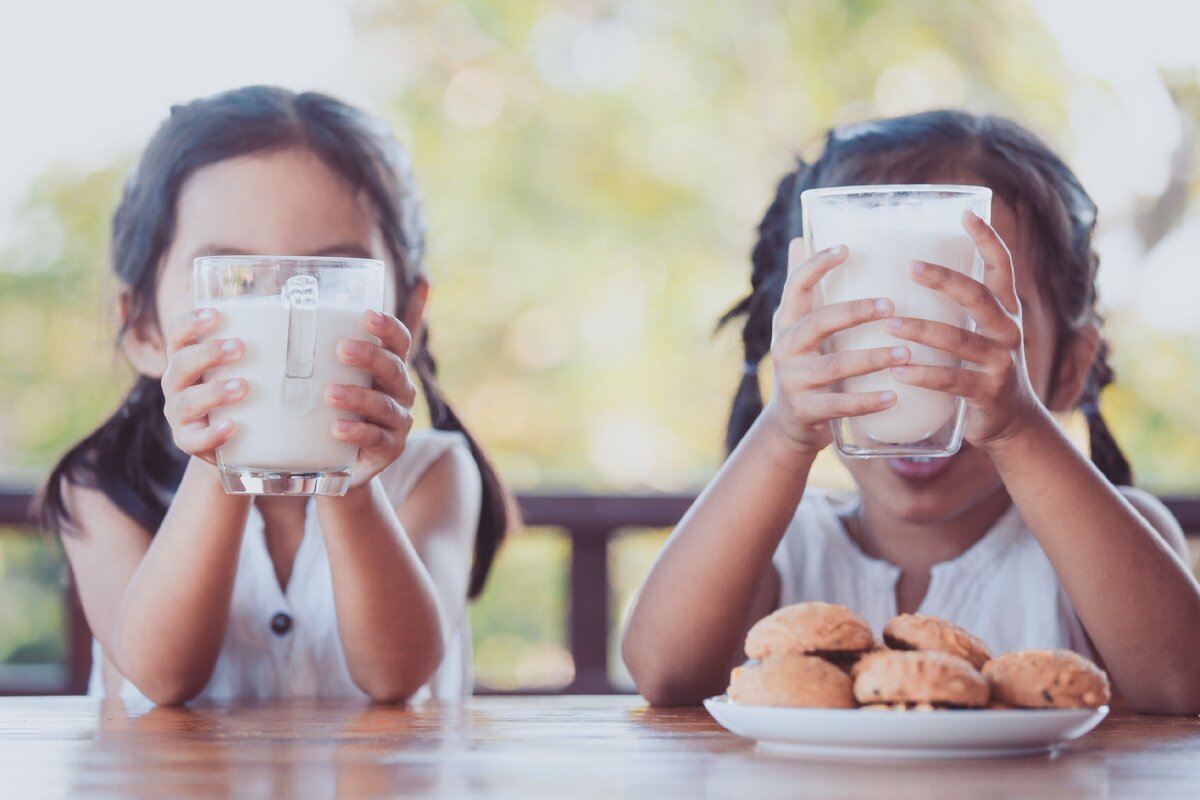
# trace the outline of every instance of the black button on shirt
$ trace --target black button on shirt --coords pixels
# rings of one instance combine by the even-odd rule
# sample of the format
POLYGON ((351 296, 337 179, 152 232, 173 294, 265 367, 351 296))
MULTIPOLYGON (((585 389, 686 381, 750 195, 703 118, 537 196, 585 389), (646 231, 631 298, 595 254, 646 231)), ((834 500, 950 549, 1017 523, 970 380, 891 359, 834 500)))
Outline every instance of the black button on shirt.
POLYGON ((289 633, 293 625, 293 620, 291 616, 284 612, 278 612, 270 619, 270 627, 273 633, 279 636, 284 636, 289 633))

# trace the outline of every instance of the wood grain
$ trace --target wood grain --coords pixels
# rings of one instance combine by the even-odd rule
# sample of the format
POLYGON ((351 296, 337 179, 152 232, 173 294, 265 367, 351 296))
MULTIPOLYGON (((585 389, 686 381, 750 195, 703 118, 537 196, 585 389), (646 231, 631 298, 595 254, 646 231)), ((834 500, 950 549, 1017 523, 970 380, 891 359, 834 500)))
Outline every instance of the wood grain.
POLYGON ((651 710, 636 696, 477 697, 461 708, 429 704, 413 709, 318 703, 212 706, 181 709, 124 706, 77 697, 0 699, 0 797, 141 798, 226 797, 329 798, 388 797, 702 797, 1002 797, 1200 797, 1200 719, 1114 714, 1091 735, 1051 757, 949 762, 870 762, 790 759, 757 753, 752 743, 725 732, 700 708, 651 710))

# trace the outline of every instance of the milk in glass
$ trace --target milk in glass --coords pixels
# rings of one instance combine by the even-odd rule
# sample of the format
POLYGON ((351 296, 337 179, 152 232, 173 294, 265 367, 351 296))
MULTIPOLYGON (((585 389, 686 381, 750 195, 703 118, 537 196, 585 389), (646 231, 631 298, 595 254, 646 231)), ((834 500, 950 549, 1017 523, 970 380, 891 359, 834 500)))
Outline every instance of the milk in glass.
POLYGON ((325 388, 331 383, 369 387, 370 375, 337 360, 336 345, 340 339, 379 341, 367 332, 363 323, 363 309, 322 301, 311 312, 315 335, 311 379, 297 381, 286 376, 289 310, 279 295, 247 296, 215 300, 210 304, 221 314, 214 337, 242 339, 245 348, 242 360, 206 372, 205 381, 222 381, 237 377, 248 382, 249 391, 242 400, 209 413, 212 425, 229 418, 238 426, 234 437, 220 448, 222 463, 265 470, 306 471, 346 471, 354 464, 358 446, 335 439, 330 431, 335 418, 357 419, 352 415, 334 408, 324 399, 325 388))
MULTIPOLYGON (((944 294, 917 284, 910 271, 914 260, 933 263, 979 278, 983 267, 975 245, 961 225, 963 209, 970 208, 986 219, 990 216, 990 191, 982 187, 892 186, 817 190, 803 193, 804 211, 810 252, 842 244, 848 248, 847 259, 821 279, 820 292, 825 304, 879 297, 891 299, 897 316, 931 320, 973 330, 974 324, 964 308, 944 294)), ((898 401, 885 411, 844 419, 836 429, 839 448, 850 455, 948 455, 959 448, 965 402, 955 395, 900 383, 886 370, 841 381, 841 392, 895 392, 898 401)), ((943 351, 895 337, 877 320, 834 335, 826 346, 829 352, 907 346, 912 352, 910 364, 961 367, 962 360, 943 351)))
MULTIPOLYGON (((960 230, 958 234, 935 230, 892 230, 859 228, 852 230, 834 230, 832 242, 844 242, 848 248, 848 259, 824 279, 822 288, 827 304, 872 297, 887 297, 895 304, 896 315, 937 321, 964 328, 972 326, 964 309, 945 295, 915 283, 907 266, 917 259, 969 273, 976 252, 973 242, 960 230)), ((897 382, 888 370, 843 380, 843 391, 853 392, 895 391, 898 402, 887 410, 857 418, 862 430, 879 442, 912 443, 928 437, 950 421, 956 410, 955 395, 897 382)), ((957 368, 960 359, 925 345, 899 340, 885 330, 881 320, 835 334, 832 343, 833 352, 908 345, 913 355, 909 363, 957 368)))

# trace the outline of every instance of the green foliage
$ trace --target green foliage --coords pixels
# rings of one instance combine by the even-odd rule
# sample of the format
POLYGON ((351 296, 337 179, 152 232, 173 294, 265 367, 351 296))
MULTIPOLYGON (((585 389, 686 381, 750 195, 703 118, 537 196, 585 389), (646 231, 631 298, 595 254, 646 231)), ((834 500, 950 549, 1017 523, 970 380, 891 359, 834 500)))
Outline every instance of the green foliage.
POLYGON ((61 662, 65 653, 65 612, 59 577, 61 572, 60 560, 46 540, 7 529, 0 529, 0 664, 40 664, 61 662))
POLYGON ((0 257, 0 405, 0 479, 15 468, 26 467, 25 474, 40 472, 67 446, 93 429, 113 405, 129 378, 113 350, 116 326, 113 299, 116 284, 108 273, 108 229, 124 168, 122 164, 88 173, 55 168, 33 187, 20 219, 22 234, 0 257))
POLYGON ((483 596, 470 610, 477 680, 484 685, 507 689, 568 684, 574 674, 566 644, 566 568, 569 555, 569 540, 559 532, 550 530, 531 530, 513 537, 505 547, 504 554, 494 568, 483 596))
POLYGON ((935 3, 773 3, 709 5, 700 13, 661 1, 635 9, 604 3, 592 21, 538 3, 470 17, 459 7, 436 4, 381 4, 363 23, 374 36, 395 36, 402 64, 421 52, 421 80, 405 86, 385 111, 413 149, 431 220, 430 266, 436 283, 431 318, 452 398, 459 398, 507 474, 518 485, 681 488, 700 484, 718 462, 724 411, 738 376, 737 337, 710 338, 715 318, 743 291, 754 227, 789 159, 832 122, 878 114, 911 85, 942 86, 944 97, 1009 112, 1028 107, 1038 128, 1057 129, 1063 122, 1054 62, 1041 61, 1036 74, 1016 54, 1028 45, 1053 52, 1030 13, 1022 8, 935 3), (591 22, 606 22, 606 9, 636 37, 637 75, 615 90, 596 89, 544 65, 560 43, 591 22))
POLYGON ((620 656, 620 637, 624 622, 645 576, 666 539, 669 530, 631 530, 622 533, 610 541, 607 554, 610 573, 609 667, 609 673, 614 686, 632 690, 633 682, 620 656))

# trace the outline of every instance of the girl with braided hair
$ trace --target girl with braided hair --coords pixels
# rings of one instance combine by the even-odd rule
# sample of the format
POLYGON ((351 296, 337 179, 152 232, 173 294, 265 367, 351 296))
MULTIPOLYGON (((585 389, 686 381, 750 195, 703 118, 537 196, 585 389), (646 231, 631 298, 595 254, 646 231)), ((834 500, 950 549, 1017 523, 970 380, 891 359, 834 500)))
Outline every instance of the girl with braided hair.
POLYGON ((917 611, 949 619, 980 635, 994 652, 1044 648, 1068 648, 1103 662, 1124 699, 1142 712, 1193 714, 1200 711, 1200 589, 1186 567, 1187 549, 1178 523, 1154 497, 1131 486, 1131 470, 1100 414, 1101 390, 1113 380, 1096 305, 1095 206, 1067 166, 1039 139, 1012 121, 951 111, 937 111, 843 127, 829 133, 822 156, 784 176, 761 224, 753 254, 752 291, 725 315, 722 324, 741 318, 746 364, 727 427, 728 460, 674 531, 643 585, 624 634, 624 656, 641 692, 654 704, 692 703, 723 690, 731 665, 743 661, 742 641, 751 624, 780 606, 813 599, 842 604, 862 613, 878 632, 893 614, 917 611), (814 295, 818 280, 846 260, 845 245, 803 257, 800 192, 816 187, 904 183, 977 184, 993 189, 992 226, 968 213, 962 222, 986 264, 983 282, 933 264, 910 264, 910 279, 945 294, 966 308, 978 323, 975 332, 895 315, 886 297, 821 306, 814 295), (858 489, 848 496, 806 486, 815 455, 832 442, 829 420, 881 411, 896 402, 894 392, 847 394, 831 388, 845 378, 887 369, 903 383, 964 396, 968 406, 964 445, 948 459, 843 459, 858 489), (895 347, 827 355, 820 347, 834 333, 877 319, 897 338, 895 347), (1078 452, 1052 416, 1078 407, 1086 415, 1093 463, 1078 452), (906 342, 923 343, 963 359, 967 366, 957 370, 913 363, 906 342), (773 370, 771 397, 763 404, 757 369, 768 357, 773 370))
POLYGON ((395 702, 427 693, 448 701, 471 693, 471 654, 465 603, 480 593, 510 521, 509 499, 491 463, 447 403, 438 386, 424 310, 429 288, 423 266, 424 225, 407 155, 379 121, 331 97, 260 86, 233 90, 175 107, 149 143, 127 185, 113 221, 112 263, 120 288, 121 348, 139 375, 119 410, 62 458, 47 482, 40 507, 45 527, 59 531, 95 641, 91 693, 181 703, 197 698, 345 697, 395 702), (230 423, 210 424, 207 412, 245 398, 247 381, 205 382, 206 370, 240 361, 246 345, 237 339, 203 339, 217 324, 217 311, 192 308, 192 260, 224 252, 377 258, 387 265, 385 313, 367 312, 364 323, 376 341, 341 341, 337 358, 373 376, 372 388, 329 385, 322 400, 362 421, 335 421, 331 435, 359 447, 350 487, 343 497, 249 497, 224 494, 214 462, 214 449, 238 433, 230 423), (434 430, 410 430, 418 383, 424 391, 434 430))

